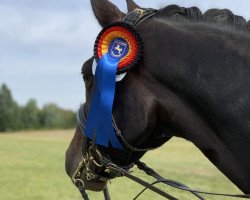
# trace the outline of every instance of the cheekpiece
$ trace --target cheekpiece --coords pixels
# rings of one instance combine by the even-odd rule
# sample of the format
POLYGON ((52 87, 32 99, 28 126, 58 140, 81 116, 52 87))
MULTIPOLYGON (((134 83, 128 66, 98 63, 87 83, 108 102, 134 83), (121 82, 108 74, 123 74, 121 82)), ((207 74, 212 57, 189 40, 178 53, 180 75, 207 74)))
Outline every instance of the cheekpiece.
POLYGON ((97 62, 98 62, 101 57, 107 53, 115 59, 120 59, 117 68, 117 74, 123 73, 129 70, 133 67, 139 64, 142 58, 143 54, 143 44, 140 36, 137 32, 132 26, 127 24, 123 22, 116 22, 110 24, 102 29, 102 30, 98 35, 95 42, 94 49, 94 56, 97 62))

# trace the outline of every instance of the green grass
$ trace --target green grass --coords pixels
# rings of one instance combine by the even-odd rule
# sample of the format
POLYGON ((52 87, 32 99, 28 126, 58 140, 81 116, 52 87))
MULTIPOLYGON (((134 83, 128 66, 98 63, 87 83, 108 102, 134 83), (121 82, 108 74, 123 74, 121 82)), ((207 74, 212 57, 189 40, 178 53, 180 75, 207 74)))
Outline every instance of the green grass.
MULTIPOLYGON (((66 175, 64 168, 64 155, 66 150, 73 135, 74 130, 67 130, 65 131, 48 131, 24 132, 8 134, 0 134, 0 200, 76 200, 81 199, 80 195, 66 175)), ((239 193, 241 192, 221 173, 190 143, 181 139, 173 139, 164 146, 157 150, 148 153, 144 156, 143 160, 165 177, 179 181, 195 189, 203 190, 212 192, 239 193)), ((112 200, 131 200, 139 192, 142 187, 125 178, 117 178, 111 182, 109 186, 112 200)), ((185 192, 181 192, 163 185, 159 185, 159 187, 181 199, 196 199, 185 192)), ((158 200, 165 199, 147 190, 139 199, 144 200, 158 200)), ((91 200, 96 200, 103 199, 102 194, 90 192, 89 195, 91 200)), ((154 179, 149 179, 141 172, 134 168, 134 174, 150 181, 154 179)), ((206 196, 207 199, 234 199, 236 198, 214 197, 206 196)))

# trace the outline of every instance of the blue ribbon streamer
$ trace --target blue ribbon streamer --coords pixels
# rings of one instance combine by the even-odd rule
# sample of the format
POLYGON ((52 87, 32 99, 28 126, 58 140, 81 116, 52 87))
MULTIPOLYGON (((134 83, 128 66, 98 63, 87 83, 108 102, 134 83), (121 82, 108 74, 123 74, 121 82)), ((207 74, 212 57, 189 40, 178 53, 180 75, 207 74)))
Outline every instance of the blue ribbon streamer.
MULTIPOLYGON (((123 148, 114 131, 112 123, 112 110, 114 98, 115 91, 116 75, 117 67, 120 60, 128 51, 124 45, 122 54, 118 54, 121 55, 116 57, 112 53, 115 49, 115 45, 118 41, 116 40, 111 43, 110 47, 109 52, 102 56, 100 60, 98 61, 96 70, 95 75, 95 82, 94 89, 88 114, 87 119, 85 130, 85 134, 93 141, 97 144, 107 147, 111 144, 113 148, 117 148, 119 149, 123 148)), ((120 39, 118 42, 123 42, 124 44, 125 41, 120 39)))

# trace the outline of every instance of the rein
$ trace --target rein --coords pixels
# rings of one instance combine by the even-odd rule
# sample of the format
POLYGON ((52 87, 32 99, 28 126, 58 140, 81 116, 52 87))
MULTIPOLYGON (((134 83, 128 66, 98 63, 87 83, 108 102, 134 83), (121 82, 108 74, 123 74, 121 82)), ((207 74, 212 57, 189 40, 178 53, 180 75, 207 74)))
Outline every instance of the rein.
MULTIPOLYGON (((130 165, 124 166, 119 166, 109 159, 107 153, 98 148, 92 141, 85 141, 82 146, 82 159, 72 177, 72 181, 79 190, 84 200, 89 200, 88 196, 84 188, 84 183, 81 178, 83 173, 84 168, 86 168, 86 180, 94 180, 98 179, 104 181, 106 181, 118 177, 125 177, 145 187, 134 199, 135 200, 141 195, 148 189, 170 200, 178 200, 178 199, 154 186, 155 185, 161 183, 165 184, 171 187, 181 190, 189 192, 201 200, 205 200, 205 198, 199 194, 202 194, 220 196, 241 198, 250 199, 250 194, 238 195, 231 194, 213 193, 200 191, 191 189, 187 186, 179 182, 172 180, 164 178, 144 163, 138 160, 130 165), (133 175, 128 171, 135 165, 149 176, 150 176, 156 179, 153 183, 149 183, 133 175), (100 176, 99 174, 95 174, 91 168, 91 164, 96 166, 94 167, 103 169, 105 173, 105 177, 100 176)), ((86 113, 83 105, 79 110, 77 114, 77 121, 78 127, 83 134, 84 130, 86 121, 86 113)), ((132 151, 137 151, 135 150, 143 151, 148 149, 138 149, 128 144, 122 136, 122 141, 125 142, 127 148, 132 151)), ((105 200, 110 200, 109 192, 107 186, 103 192, 105 200)), ((118 137, 121 135, 121 132, 117 126, 114 126, 118 137)), ((113 117, 113 125, 116 124, 113 117)))
MULTIPOLYGON (((193 190, 183 184, 173 180, 166 179, 161 176, 153 170, 139 160, 135 162, 125 166, 119 166, 112 161, 108 154, 105 150, 95 143, 95 136, 90 140, 87 136, 82 145, 82 158, 78 165, 76 170, 71 178, 73 183, 79 190, 84 200, 90 200, 86 192, 83 179, 89 181, 93 181, 93 180, 105 182, 117 177, 126 177, 141 185, 145 187, 134 199, 137 199, 147 188, 166 198, 170 200, 178 200, 178 199, 154 186, 155 184, 162 183, 175 188, 189 192, 201 200, 206 200, 200 194, 218 195, 222 196, 244 198, 250 198, 250 195, 236 195, 202 192, 195 190, 193 190), (148 175, 155 178, 157 180, 151 184, 131 174, 130 170, 135 164, 139 169, 143 171, 148 175)), ((156 11, 153 9, 135 9, 126 16, 123 22, 133 27, 135 27, 145 20, 155 15, 156 11)), ((145 152, 156 148, 149 148, 141 149, 134 147, 127 142, 122 135, 121 131, 118 127, 113 116, 112 117, 112 124, 116 137, 127 150, 134 152, 145 152)), ((77 126, 81 133, 85 136, 85 130, 87 119, 86 111, 84 105, 82 105, 77 114, 77 126)), ((105 200, 110 200, 109 192, 107 186, 103 192, 105 200)))

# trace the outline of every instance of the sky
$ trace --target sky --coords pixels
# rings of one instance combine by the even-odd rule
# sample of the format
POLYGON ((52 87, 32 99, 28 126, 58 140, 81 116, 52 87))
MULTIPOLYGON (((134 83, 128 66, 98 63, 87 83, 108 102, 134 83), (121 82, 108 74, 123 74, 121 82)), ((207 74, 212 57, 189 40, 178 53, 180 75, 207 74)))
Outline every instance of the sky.
MULTIPOLYGON (((81 76, 81 67, 84 62, 93 55, 93 45, 96 37, 101 29, 94 17, 88 0, 0 0, 0 84, 5 83, 9 86, 15 99, 19 104, 24 105, 29 99, 33 98, 37 100, 39 107, 52 102, 57 104, 62 107, 77 110, 80 104, 84 102, 85 96, 84 85, 81 76)), ((156 0, 136 0, 135 2, 144 7, 161 8, 171 4, 175 4, 186 7, 196 6, 200 8, 203 12, 210 8, 227 8, 232 10, 235 14, 244 16, 246 19, 250 19, 250 0, 156 0)), ((126 12, 126 7, 125 0, 112 0, 122 11, 126 12)))

